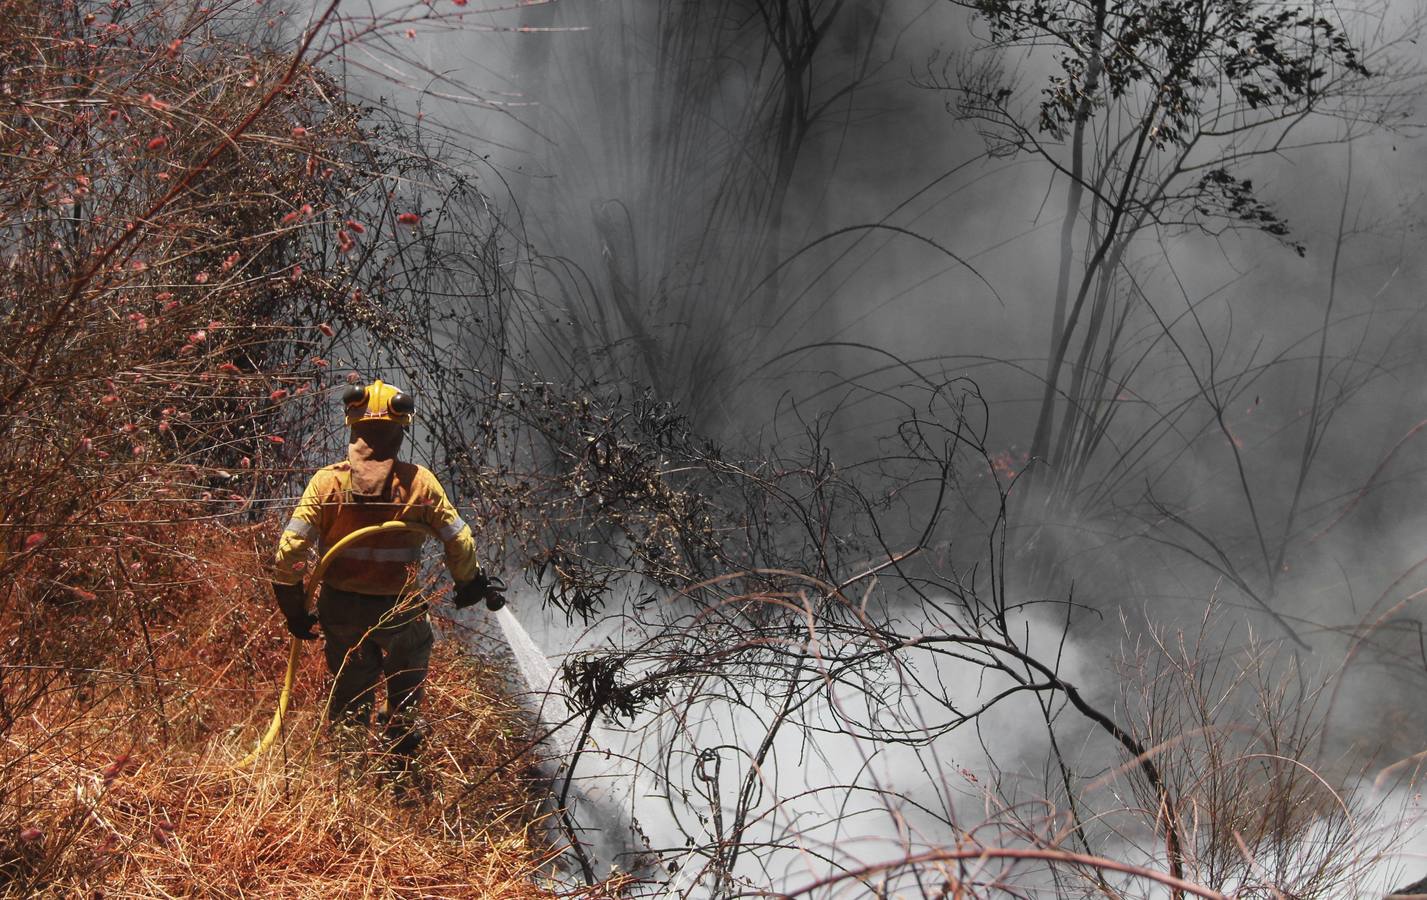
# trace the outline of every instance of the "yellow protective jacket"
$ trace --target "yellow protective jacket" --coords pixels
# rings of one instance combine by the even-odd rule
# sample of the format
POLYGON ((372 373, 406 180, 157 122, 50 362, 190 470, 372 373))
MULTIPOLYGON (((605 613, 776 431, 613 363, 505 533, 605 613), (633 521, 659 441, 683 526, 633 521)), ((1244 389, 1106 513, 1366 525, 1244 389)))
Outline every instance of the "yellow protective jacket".
MULTIPOLYGON (((280 538, 275 561, 273 581, 285 584, 301 584, 315 548, 319 555, 347 534, 366 526, 394 520, 424 524, 434 530, 444 543, 446 565, 457 584, 468 581, 481 572, 471 531, 447 498, 437 479, 427 468, 407 462, 396 462, 380 495, 359 495, 352 490, 352 465, 345 461, 322 468, 310 480, 280 538)), ((341 590, 370 595, 398 595, 408 583, 414 564, 419 560, 425 535, 414 531, 397 531, 361 539, 344 549, 327 570, 323 583, 341 590)))

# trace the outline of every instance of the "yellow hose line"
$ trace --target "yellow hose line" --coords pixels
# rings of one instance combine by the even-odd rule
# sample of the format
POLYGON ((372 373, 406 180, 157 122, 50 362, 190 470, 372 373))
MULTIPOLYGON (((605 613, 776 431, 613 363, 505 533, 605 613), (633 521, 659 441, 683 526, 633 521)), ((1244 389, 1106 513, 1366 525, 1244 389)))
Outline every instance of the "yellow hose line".
MULTIPOLYGON (((314 602, 327 569, 337 556, 338 552, 354 542, 373 535, 394 531, 420 531, 439 540, 439 535, 426 525, 401 521, 389 521, 376 525, 368 526, 355 530, 342 538, 325 552, 309 581, 309 600, 314 602)), ((253 751, 236 764, 236 768, 249 768, 265 750, 269 748, 280 732, 283 719, 289 704, 291 692, 304 641, 294 636, 291 640, 288 662, 277 706, 268 729, 253 751)))

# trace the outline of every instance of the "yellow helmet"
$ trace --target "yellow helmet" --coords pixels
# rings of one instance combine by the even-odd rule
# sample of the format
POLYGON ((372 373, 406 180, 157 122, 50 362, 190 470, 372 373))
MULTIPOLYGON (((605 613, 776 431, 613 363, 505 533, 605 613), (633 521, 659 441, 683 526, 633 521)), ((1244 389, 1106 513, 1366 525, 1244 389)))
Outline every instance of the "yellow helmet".
POLYGON ((343 393, 341 398, 346 410, 345 419, 347 425, 351 426, 364 421, 386 421, 406 426, 411 424, 415 408, 415 398, 392 385, 388 385, 377 379, 368 385, 352 384, 343 393))

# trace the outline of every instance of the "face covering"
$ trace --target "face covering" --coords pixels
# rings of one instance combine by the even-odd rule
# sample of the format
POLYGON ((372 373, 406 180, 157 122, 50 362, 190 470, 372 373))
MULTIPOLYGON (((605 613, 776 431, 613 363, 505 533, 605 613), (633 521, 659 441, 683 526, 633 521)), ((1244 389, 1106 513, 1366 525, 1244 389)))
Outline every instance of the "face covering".
POLYGON ((389 422, 357 423, 352 427, 347 460, 352 467, 352 493, 379 499, 385 491, 403 439, 403 429, 389 422))

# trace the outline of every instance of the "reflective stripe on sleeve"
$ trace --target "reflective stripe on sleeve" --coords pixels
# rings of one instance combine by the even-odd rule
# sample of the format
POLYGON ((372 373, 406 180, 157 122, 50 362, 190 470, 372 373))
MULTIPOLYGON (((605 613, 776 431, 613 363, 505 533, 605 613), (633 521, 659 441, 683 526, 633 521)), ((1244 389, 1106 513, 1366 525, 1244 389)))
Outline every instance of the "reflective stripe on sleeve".
POLYGON ((402 562, 407 562, 419 560, 422 552, 420 547, 406 548, 374 548, 354 547, 342 549, 338 555, 343 558, 359 560, 402 562))
POLYGON ((293 532, 306 539, 313 539, 317 534, 317 530, 315 526, 294 516, 286 525, 284 530, 293 532))
POLYGON ((449 541, 458 535, 461 531, 467 527, 467 524, 458 516, 450 523, 439 529, 437 533, 442 541, 449 541))

